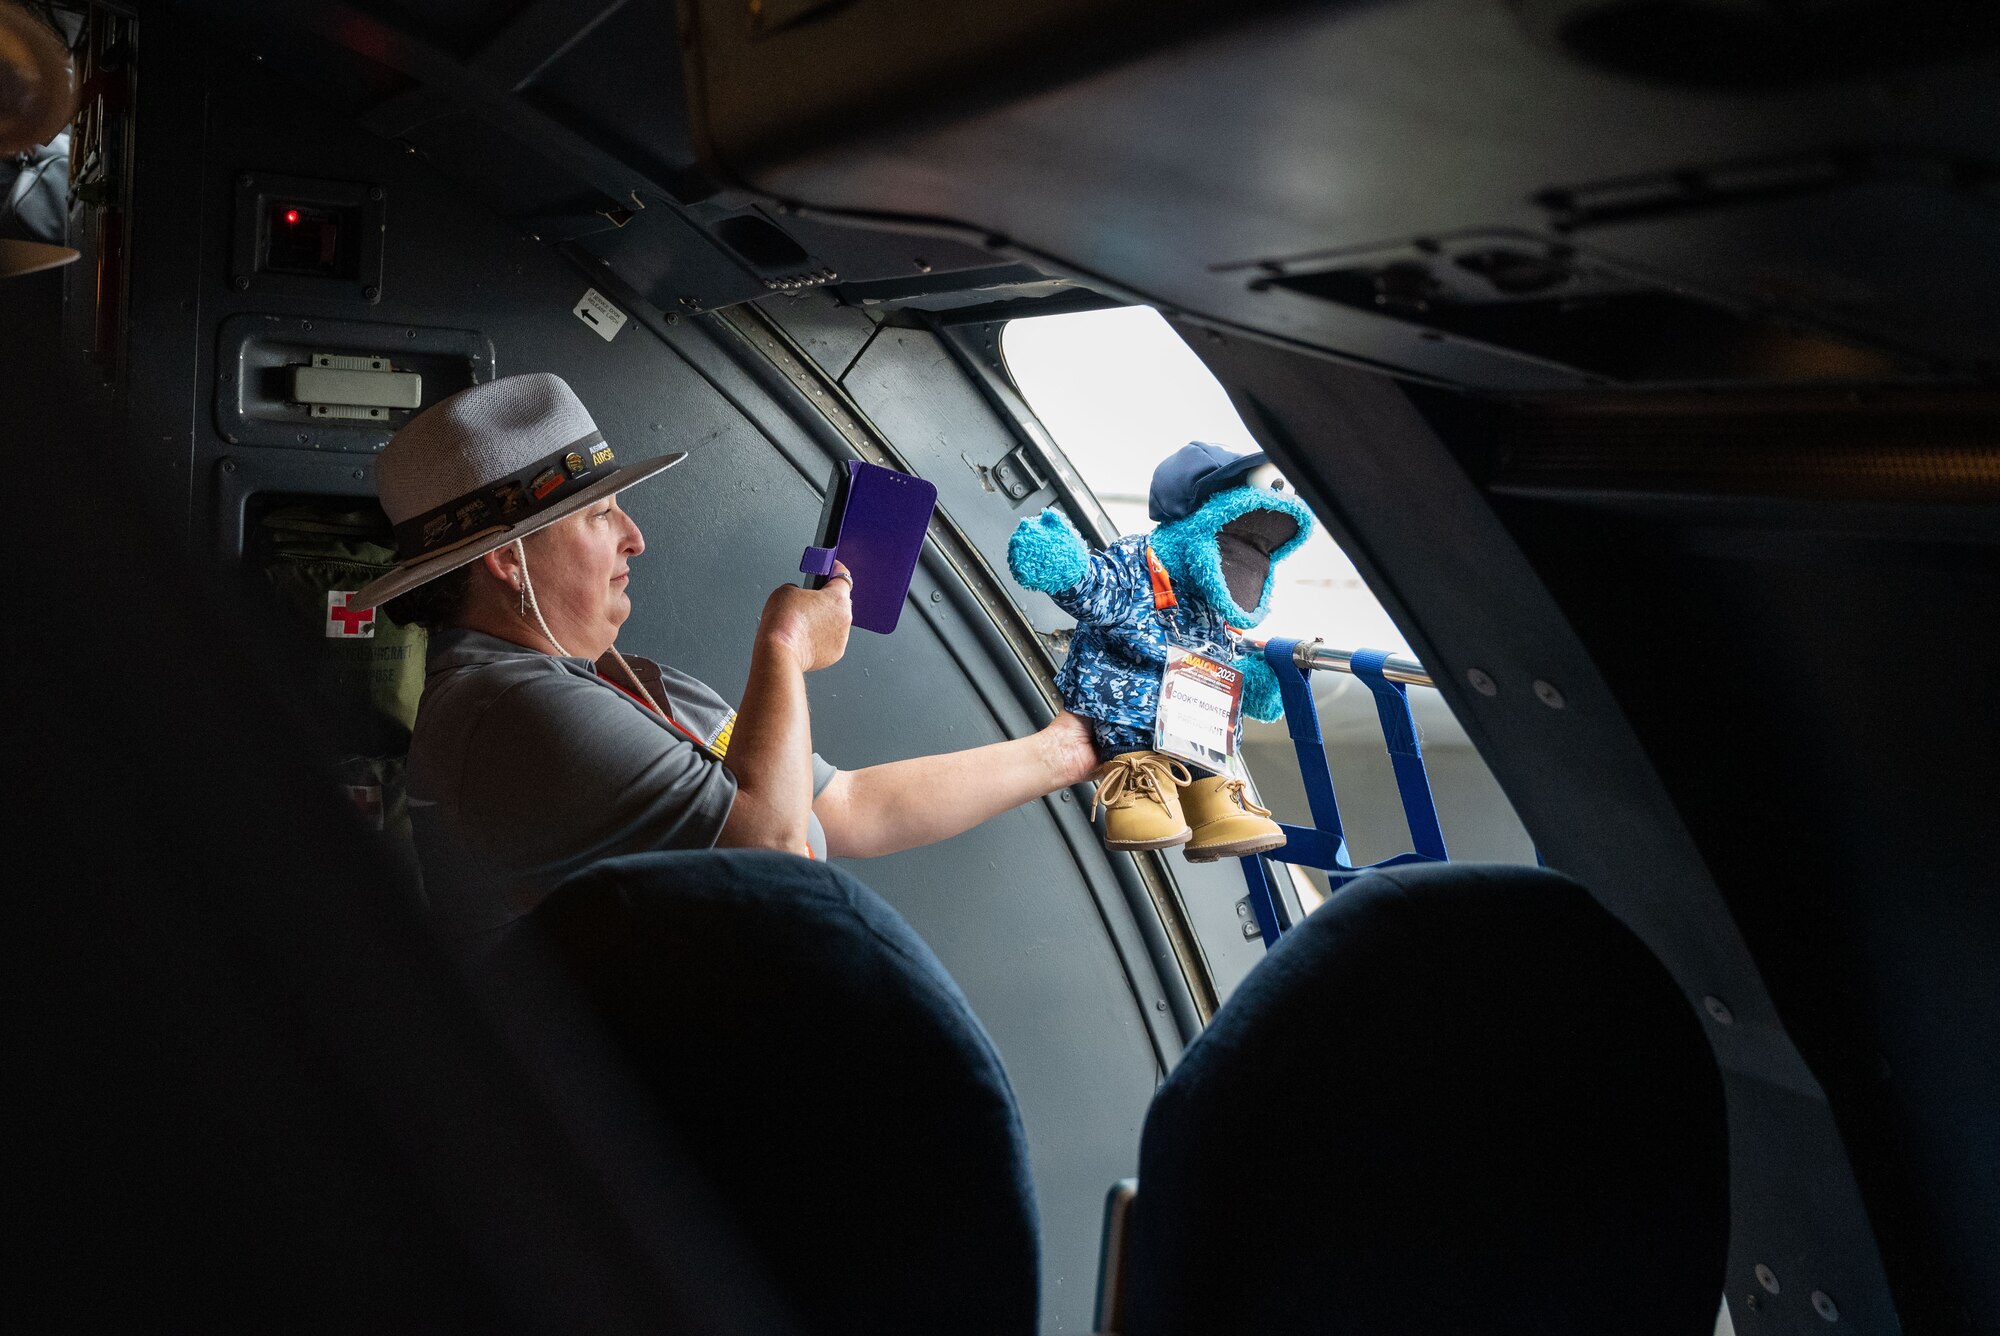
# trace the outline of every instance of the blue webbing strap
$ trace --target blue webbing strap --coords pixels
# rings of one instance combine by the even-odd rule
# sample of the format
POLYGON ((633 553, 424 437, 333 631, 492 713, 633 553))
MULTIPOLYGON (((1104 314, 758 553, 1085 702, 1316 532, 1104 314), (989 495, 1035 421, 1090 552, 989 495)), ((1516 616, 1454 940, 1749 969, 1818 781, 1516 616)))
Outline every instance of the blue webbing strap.
POLYGON ((1386 680, 1382 670, 1389 656, 1384 650, 1359 649, 1350 656, 1351 670, 1373 693, 1415 853, 1444 862, 1448 857, 1404 684, 1386 680))
MULTIPOLYGON (((1288 843, 1269 854, 1242 858, 1249 902, 1268 950, 1289 926, 1265 858, 1326 870, 1335 889, 1365 870, 1350 863, 1317 713, 1306 672, 1294 660, 1297 640, 1272 639, 1263 650, 1276 679, 1316 829, 1277 822, 1288 843)), ((1447 859, 1404 686, 1386 681, 1381 672, 1387 653, 1363 650, 1352 655, 1353 669, 1374 694, 1415 849, 1370 865, 1372 869, 1447 859)))
POLYGON ((1281 694, 1288 731, 1294 743, 1314 828, 1278 823, 1288 836, 1288 844, 1270 856, 1323 869, 1347 867, 1348 853, 1333 783, 1329 772, 1317 711, 1306 674, 1294 660, 1297 639, 1273 639, 1264 646, 1264 657, 1274 673, 1281 694))

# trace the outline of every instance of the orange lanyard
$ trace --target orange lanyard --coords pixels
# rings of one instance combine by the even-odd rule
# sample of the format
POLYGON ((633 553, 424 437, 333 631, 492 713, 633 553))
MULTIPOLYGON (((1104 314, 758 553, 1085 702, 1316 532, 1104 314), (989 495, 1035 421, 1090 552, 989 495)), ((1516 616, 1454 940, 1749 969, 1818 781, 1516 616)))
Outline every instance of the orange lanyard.
POLYGON ((1150 576, 1154 607, 1158 611, 1176 607, 1178 603, 1169 575, 1149 544, 1145 550, 1145 558, 1150 576))

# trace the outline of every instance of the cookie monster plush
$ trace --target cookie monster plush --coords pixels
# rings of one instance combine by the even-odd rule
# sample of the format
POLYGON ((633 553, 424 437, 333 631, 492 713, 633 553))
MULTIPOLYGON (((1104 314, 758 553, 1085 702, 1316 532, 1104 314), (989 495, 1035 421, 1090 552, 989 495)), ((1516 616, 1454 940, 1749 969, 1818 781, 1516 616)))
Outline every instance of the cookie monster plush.
POLYGON ((1009 540, 1009 566, 1020 585, 1047 593, 1078 621, 1057 681, 1066 707, 1089 721, 1103 762, 1096 773, 1096 806, 1106 807, 1106 847, 1125 851, 1180 846, 1190 862, 1269 851, 1286 840, 1268 811, 1245 799, 1242 781, 1196 769, 1153 749, 1155 715, 1168 643, 1199 652, 1244 672, 1244 712, 1260 720, 1277 719, 1283 710, 1276 680, 1260 653, 1245 648, 1241 632, 1267 616, 1275 567, 1310 536, 1314 518, 1263 454, 1241 454, 1196 441, 1175 452, 1155 469, 1149 496, 1152 533, 1127 535, 1094 554, 1063 514, 1052 508, 1019 522, 1009 540))

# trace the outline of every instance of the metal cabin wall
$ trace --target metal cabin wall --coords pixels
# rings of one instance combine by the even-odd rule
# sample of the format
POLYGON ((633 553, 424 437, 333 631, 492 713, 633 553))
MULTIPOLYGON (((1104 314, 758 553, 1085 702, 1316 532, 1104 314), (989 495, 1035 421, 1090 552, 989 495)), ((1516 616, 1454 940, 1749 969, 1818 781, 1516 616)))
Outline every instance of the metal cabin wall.
MULTIPOLYGON (((687 463, 623 499, 646 532, 648 551, 634 563, 634 613, 620 644, 686 668, 732 697, 741 689, 758 612, 769 589, 793 577, 820 510, 819 490, 834 457, 807 397, 754 373, 755 352, 722 318, 674 319, 630 303, 634 318, 608 343, 571 313, 587 286, 620 292, 467 197, 419 158, 344 121, 318 118, 297 91, 256 63, 212 49, 195 33, 161 20, 148 29, 140 104, 128 437, 158 495, 181 518, 195 554, 233 554, 245 497, 261 489, 372 497, 374 451, 328 450, 312 431, 287 447, 226 441, 214 410, 224 323, 247 312, 291 322, 381 321, 385 333, 469 328, 491 343, 497 374, 547 369, 570 381, 625 459, 688 449, 687 463), (233 183, 244 170, 363 182, 386 191, 386 257, 379 302, 292 299, 237 290, 230 267, 233 183)), ((1178 1049, 1165 985, 1075 799, 1051 796, 939 847, 852 866, 907 917, 958 979, 1002 1052, 1025 1114, 1044 1224, 1044 1330, 1089 1329, 1103 1191, 1134 1168, 1140 1123, 1164 1065, 1178 1049)), ((1020 668, 992 657, 990 624, 932 551, 894 637, 857 633, 843 662, 811 679, 816 746, 846 768, 995 741, 1041 724, 1047 712, 1019 687, 1020 668)), ((950 1228, 953 1203, 938 1201, 938 1228, 950 1228)))
MULTIPOLYGON (((1041 430, 1001 368, 997 339, 1005 321, 953 327, 916 311, 877 316, 835 305, 822 294, 802 294, 761 304, 852 403, 896 448, 910 467, 939 485, 940 506, 1043 642, 1068 634, 1075 621, 1045 594, 1023 589, 1008 572, 1007 546, 1017 522, 1053 504, 1066 503, 1072 519, 1089 535, 1092 521, 1071 492, 1081 482, 1057 475, 1069 467, 1050 443, 1045 451, 1033 439, 1041 430)), ((1148 877, 1183 935, 1182 949, 1216 1001, 1225 999, 1266 953, 1251 920, 1243 874, 1235 859, 1198 865, 1164 850, 1147 873, 1128 855, 1109 865, 1145 918, 1161 916, 1147 899, 1148 877)), ((1302 914, 1282 866, 1275 871, 1286 912, 1295 921, 1302 914)), ((1162 937, 1155 955, 1169 976, 1181 970, 1162 937)), ((1191 1014, 1177 1017, 1188 1034, 1201 1022, 1191 1014)))

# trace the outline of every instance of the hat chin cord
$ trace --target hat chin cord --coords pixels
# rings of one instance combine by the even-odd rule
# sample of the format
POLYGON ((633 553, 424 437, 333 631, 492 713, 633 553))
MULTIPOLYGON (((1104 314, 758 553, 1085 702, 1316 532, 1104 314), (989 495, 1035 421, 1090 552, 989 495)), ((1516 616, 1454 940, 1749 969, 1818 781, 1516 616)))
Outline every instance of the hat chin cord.
POLYGON ((558 656, 571 657, 568 652, 551 632, 541 610, 533 588, 524 547, 517 538, 513 544, 521 570, 521 583, 519 589, 521 598, 522 620, 527 621, 527 613, 532 613, 533 623, 544 637, 555 649, 558 656))

